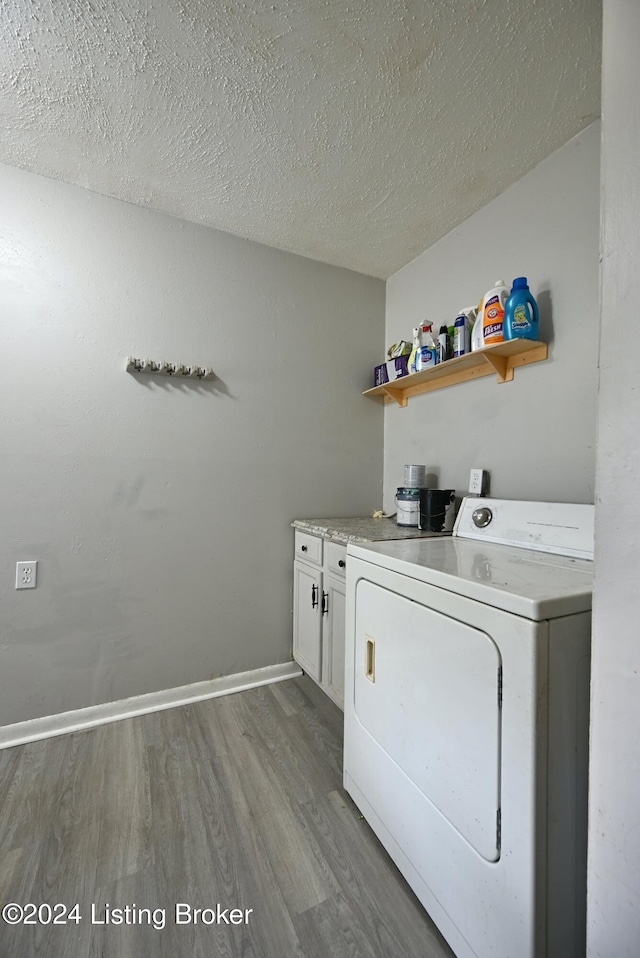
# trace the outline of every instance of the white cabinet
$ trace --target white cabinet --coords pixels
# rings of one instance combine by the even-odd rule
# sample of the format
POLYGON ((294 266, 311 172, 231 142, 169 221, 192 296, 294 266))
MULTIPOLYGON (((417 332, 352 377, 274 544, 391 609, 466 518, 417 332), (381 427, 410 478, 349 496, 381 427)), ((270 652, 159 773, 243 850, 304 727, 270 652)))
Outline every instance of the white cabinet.
POLYGON ((323 593, 324 607, 322 644, 323 656, 322 686, 330 697, 342 708, 344 708, 345 658, 345 604, 346 594, 344 577, 340 579, 327 573, 324 577, 323 593))
POLYGON ((321 612, 322 574, 320 570, 311 567, 300 561, 296 560, 294 564, 294 595, 293 654, 296 661, 315 681, 320 682, 322 673, 321 638, 321 612))
POLYGON ((296 530, 295 537, 293 640, 293 658, 342 709, 344 696, 345 589, 346 546, 332 542, 325 542, 322 538, 296 530))

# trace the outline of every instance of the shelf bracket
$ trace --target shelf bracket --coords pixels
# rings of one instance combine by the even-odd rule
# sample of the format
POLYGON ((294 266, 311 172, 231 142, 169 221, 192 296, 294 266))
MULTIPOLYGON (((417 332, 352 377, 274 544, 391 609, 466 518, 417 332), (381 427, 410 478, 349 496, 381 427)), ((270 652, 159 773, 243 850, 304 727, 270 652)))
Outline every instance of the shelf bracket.
POLYGON ((512 381, 514 377, 514 372, 513 367, 508 365, 508 357, 484 352, 483 357, 486 361, 496 372, 498 383, 502 383, 512 381))
POLYGON ((384 396, 395 402, 401 407, 405 407, 408 403, 408 399, 403 389, 394 389, 384 384, 383 390, 384 396))

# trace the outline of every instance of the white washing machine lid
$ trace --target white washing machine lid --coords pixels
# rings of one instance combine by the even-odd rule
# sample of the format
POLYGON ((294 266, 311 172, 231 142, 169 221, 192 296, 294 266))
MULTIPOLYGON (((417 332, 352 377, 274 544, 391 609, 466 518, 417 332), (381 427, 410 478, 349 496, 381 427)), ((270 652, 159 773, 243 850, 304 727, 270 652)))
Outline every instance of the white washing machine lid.
POLYGON ((484 541, 445 537, 397 541, 348 546, 348 554, 378 566, 534 621, 538 621, 591 610, 594 562, 484 541))

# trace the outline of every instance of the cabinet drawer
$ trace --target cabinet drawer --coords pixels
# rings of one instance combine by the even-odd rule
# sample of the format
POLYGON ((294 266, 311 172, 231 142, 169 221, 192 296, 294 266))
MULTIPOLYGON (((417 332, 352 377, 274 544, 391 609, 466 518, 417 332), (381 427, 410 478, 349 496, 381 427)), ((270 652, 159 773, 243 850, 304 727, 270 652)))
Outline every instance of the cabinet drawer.
POLYGON ((321 565, 323 556, 322 553, 323 540, 319 537, 295 530, 295 557, 311 564, 321 565))
POLYGON ((339 577, 344 578, 346 571, 347 549, 345 545, 331 542, 325 543, 325 561, 327 570, 339 577))

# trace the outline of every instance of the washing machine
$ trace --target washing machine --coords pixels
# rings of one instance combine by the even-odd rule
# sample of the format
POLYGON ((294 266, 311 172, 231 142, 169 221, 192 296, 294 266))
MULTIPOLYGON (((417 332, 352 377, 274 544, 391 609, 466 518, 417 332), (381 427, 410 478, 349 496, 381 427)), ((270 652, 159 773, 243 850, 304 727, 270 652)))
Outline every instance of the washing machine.
POLYGON ((467 497, 463 500, 452 537, 350 545, 347 579, 344 785, 458 958, 579 958, 585 953, 586 857, 590 645, 594 506, 467 497))

